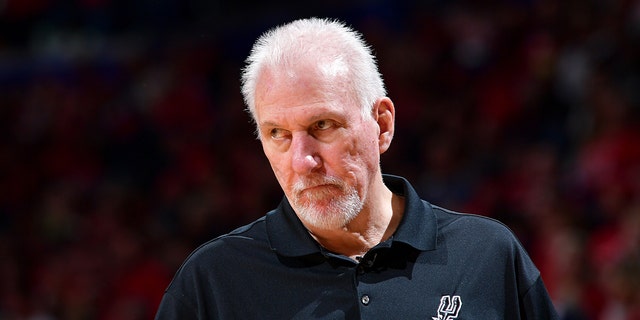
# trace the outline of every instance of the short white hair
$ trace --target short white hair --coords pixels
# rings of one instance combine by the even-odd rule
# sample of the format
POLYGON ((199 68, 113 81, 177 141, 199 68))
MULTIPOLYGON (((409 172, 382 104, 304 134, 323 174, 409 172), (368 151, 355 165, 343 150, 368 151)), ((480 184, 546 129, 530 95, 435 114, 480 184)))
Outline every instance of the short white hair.
POLYGON ((296 65, 303 58, 307 58, 311 55, 325 61, 334 61, 341 60, 348 68, 348 82, 353 88, 346 88, 353 91, 356 102, 360 104, 363 116, 370 116, 374 104, 377 99, 386 96, 386 91, 382 77, 378 70, 376 59, 371 48, 364 40, 361 34, 337 20, 314 18, 309 18, 294 21, 274 28, 266 32, 258 38, 246 60, 246 65, 242 71, 242 92, 245 104, 253 120, 256 121, 255 93, 257 84, 257 80, 263 70, 296 65))

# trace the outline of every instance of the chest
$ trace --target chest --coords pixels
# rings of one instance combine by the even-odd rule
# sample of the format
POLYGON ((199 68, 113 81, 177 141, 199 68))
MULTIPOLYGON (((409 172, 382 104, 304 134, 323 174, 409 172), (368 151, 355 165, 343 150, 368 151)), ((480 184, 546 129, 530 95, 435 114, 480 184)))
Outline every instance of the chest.
POLYGON ((450 261, 457 258, 442 252, 414 252, 401 250, 383 254, 357 264, 335 258, 308 264, 281 258, 276 261, 255 261, 243 268, 229 266, 228 274, 235 274, 226 281, 212 282, 216 292, 225 292, 225 295, 216 295, 217 312, 227 318, 260 319, 421 319, 491 319, 514 318, 506 315, 508 300, 517 300, 517 297, 509 297, 517 290, 509 290, 510 285, 503 272, 495 270, 494 263, 450 261))

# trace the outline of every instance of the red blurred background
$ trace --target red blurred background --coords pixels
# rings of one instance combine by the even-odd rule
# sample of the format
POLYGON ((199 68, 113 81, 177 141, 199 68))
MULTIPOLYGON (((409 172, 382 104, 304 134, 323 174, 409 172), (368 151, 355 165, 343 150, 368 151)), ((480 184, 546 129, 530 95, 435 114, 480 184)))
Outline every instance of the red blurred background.
POLYGON ((153 0, 7 0, 0 2, 0 319, 151 319, 165 287, 187 254, 201 243, 256 218, 277 205, 282 195, 256 140, 239 92, 239 72, 255 38, 268 28, 297 18, 313 16, 341 18, 362 32, 375 49, 381 69, 397 111, 397 134, 391 149, 383 158, 383 172, 402 175, 414 183, 424 198, 444 207, 499 218, 515 231, 542 272, 546 284, 563 319, 640 319, 640 34, 640 1, 529 0, 477 1, 327 1, 294 6, 260 1, 153 0))

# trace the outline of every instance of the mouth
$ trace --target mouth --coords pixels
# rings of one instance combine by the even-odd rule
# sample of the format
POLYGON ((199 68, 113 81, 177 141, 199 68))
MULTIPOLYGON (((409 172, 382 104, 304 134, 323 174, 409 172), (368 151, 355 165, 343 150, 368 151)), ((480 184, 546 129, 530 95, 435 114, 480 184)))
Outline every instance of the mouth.
POLYGON ((326 183, 321 183, 323 184, 318 184, 304 187, 303 190, 303 191, 307 190, 311 190, 319 188, 331 187, 335 187, 337 188, 338 186, 334 184, 326 183))
POLYGON ((337 196, 336 192, 339 192, 344 189, 342 185, 337 181, 328 181, 327 182, 328 178, 319 181, 315 181, 299 182, 294 185, 293 190, 295 195, 300 198, 306 197, 309 198, 314 198, 316 199, 337 196))
POLYGON ((331 189, 339 189, 341 188, 337 185, 333 184, 319 184, 315 185, 309 186, 304 187, 298 191, 296 192, 300 195, 307 193, 328 192, 330 188, 331 189))

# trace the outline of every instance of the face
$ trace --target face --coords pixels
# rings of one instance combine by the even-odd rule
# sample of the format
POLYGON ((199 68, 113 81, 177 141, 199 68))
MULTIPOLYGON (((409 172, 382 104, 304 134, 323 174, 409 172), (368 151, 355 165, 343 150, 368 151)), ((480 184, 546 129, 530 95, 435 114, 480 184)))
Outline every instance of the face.
POLYGON ((343 77, 339 75, 314 77, 314 72, 303 72, 284 75, 264 71, 256 89, 256 119, 263 149, 280 184, 293 208, 306 226, 321 229, 332 229, 344 227, 366 206, 371 184, 375 176, 379 175, 380 143, 380 128, 374 116, 363 117, 360 108, 348 94, 341 94, 343 77))

